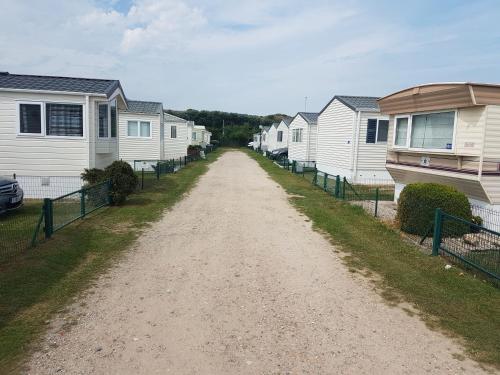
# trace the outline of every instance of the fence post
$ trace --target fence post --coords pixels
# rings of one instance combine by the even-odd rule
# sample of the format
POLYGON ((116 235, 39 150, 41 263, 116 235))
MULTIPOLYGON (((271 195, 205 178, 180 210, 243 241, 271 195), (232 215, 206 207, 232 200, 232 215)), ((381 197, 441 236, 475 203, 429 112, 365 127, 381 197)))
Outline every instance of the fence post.
POLYGON ((374 216, 377 217, 378 213, 379 194, 379 189, 377 186, 375 194, 375 205, 374 216))
POLYGON ((432 252, 432 256, 436 256, 439 255, 439 250, 441 242, 441 238, 442 232, 441 234, 442 226, 442 213, 441 209, 437 208, 435 212, 434 226, 433 241, 432 252))
POLYGON ((342 195, 342 199, 345 200, 345 192, 346 182, 346 178, 344 175, 343 180, 342 195))
POLYGON ((157 166, 156 170, 157 180, 159 180, 160 176, 160 163, 161 162, 157 161, 157 166))
POLYGON ((82 218, 85 217, 86 213, 85 202, 85 190, 83 187, 80 191, 81 196, 80 197, 80 214, 82 218))
POLYGON ((324 191, 327 191, 327 183, 328 175, 325 171, 324 175, 323 188, 324 191))
POLYGON ((144 188, 144 168, 142 168, 141 177, 141 190, 145 189, 144 188))
POLYGON ((44 213, 45 228, 44 229, 45 234, 45 238, 48 239, 50 238, 53 232, 53 209, 52 200, 49 198, 45 198, 43 207, 44 213))
POLYGON ((338 175, 336 176, 335 189, 335 197, 338 198, 340 197, 340 176, 338 175))
POLYGON ((296 173, 296 162, 294 159, 292 162, 292 173, 296 173))
POLYGON ((110 178, 107 182, 107 197, 108 205, 111 205, 113 202, 113 198, 111 193, 112 191, 112 181, 110 178))
POLYGON ((312 182, 313 185, 316 185, 317 183, 317 174, 318 172, 316 167, 314 170, 314 176, 312 182))

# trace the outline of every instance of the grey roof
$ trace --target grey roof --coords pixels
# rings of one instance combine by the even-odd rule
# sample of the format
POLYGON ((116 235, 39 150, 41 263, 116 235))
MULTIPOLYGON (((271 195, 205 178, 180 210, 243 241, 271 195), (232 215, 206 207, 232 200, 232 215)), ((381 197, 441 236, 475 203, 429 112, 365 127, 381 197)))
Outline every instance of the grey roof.
POLYGON ((305 112, 298 112, 297 115, 300 115, 306 122, 310 124, 313 123, 317 123, 317 118, 318 120, 319 113, 305 112))
POLYGON ((282 120, 288 127, 290 124, 293 119, 292 117, 286 117, 282 118, 282 120))
POLYGON ((333 97, 330 101, 320 112, 321 113, 336 99, 348 107, 355 111, 376 112, 380 112, 377 100, 379 99, 378 97, 360 96, 356 96, 338 95, 333 97))
POLYGON ((270 126, 273 127, 277 128, 279 125, 279 123, 274 123, 270 126))
POLYGON ((264 126, 263 125, 262 130, 268 132, 271 127, 272 126, 264 126))
POLYGON ((127 100, 128 108, 127 112, 139 113, 146 114, 152 114, 154 115, 163 113, 163 107, 162 103, 157 102, 141 101, 131 100, 127 100))
POLYGON ((13 74, 6 72, 0 72, 0 88, 7 89, 18 89, 29 90, 48 91, 71 92, 90 94, 102 94, 108 97, 118 88, 122 89, 119 80, 96 79, 68 77, 50 76, 27 75, 13 74))
POLYGON ((188 120, 175 116, 165 111, 163 111, 164 121, 171 122, 188 122, 188 120))

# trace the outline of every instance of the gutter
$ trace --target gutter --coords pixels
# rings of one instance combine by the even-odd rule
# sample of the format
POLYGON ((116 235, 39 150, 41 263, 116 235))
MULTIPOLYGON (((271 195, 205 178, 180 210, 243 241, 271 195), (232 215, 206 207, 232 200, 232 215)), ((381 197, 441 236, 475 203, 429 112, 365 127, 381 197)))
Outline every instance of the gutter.
POLYGON ((54 94, 69 95, 89 96, 93 96, 109 98, 106 94, 98 93, 74 92, 66 91, 42 90, 22 89, 3 88, 0 88, 0 91, 5 92, 13 92, 34 93, 54 94))

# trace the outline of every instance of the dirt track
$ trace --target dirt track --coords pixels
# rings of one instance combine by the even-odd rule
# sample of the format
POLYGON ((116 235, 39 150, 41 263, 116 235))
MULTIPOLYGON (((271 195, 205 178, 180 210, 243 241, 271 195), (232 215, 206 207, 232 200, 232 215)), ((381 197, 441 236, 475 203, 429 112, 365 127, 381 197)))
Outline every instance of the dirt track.
POLYGON ((40 352, 35 353, 29 363, 31 374, 262 374, 440 374, 483 373, 473 361, 454 359, 462 351, 456 343, 436 332, 430 331, 417 317, 411 317, 401 309, 387 306, 366 280, 349 273, 328 241, 312 230, 309 222, 288 203, 286 193, 272 181, 254 161, 242 152, 228 152, 215 162, 190 194, 141 237, 135 247, 119 265, 102 277, 94 288, 65 314, 54 320, 40 352), (75 318, 77 323, 69 331, 61 327, 75 318))

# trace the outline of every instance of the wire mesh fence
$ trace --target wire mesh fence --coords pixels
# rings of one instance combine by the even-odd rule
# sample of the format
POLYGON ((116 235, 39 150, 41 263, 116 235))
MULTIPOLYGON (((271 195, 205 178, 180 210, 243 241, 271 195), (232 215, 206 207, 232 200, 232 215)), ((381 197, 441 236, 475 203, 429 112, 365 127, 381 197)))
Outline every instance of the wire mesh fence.
POLYGON ((457 217, 445 213, 438 209, 436 213, 433 241, 433 255, 441 254, 448 257, 466 267, 479 271, 491 279, 498 285, 500 285, 500 233, 457 217))
POLYGON ((24 252, 34 244, 43 238, 43 233, 36 230, 38 226, 43 227, 43 213, 42 211, 43 201, 39 200, 26 200, 21 208, 0 215, 0 261, 7 259, 24 252))

